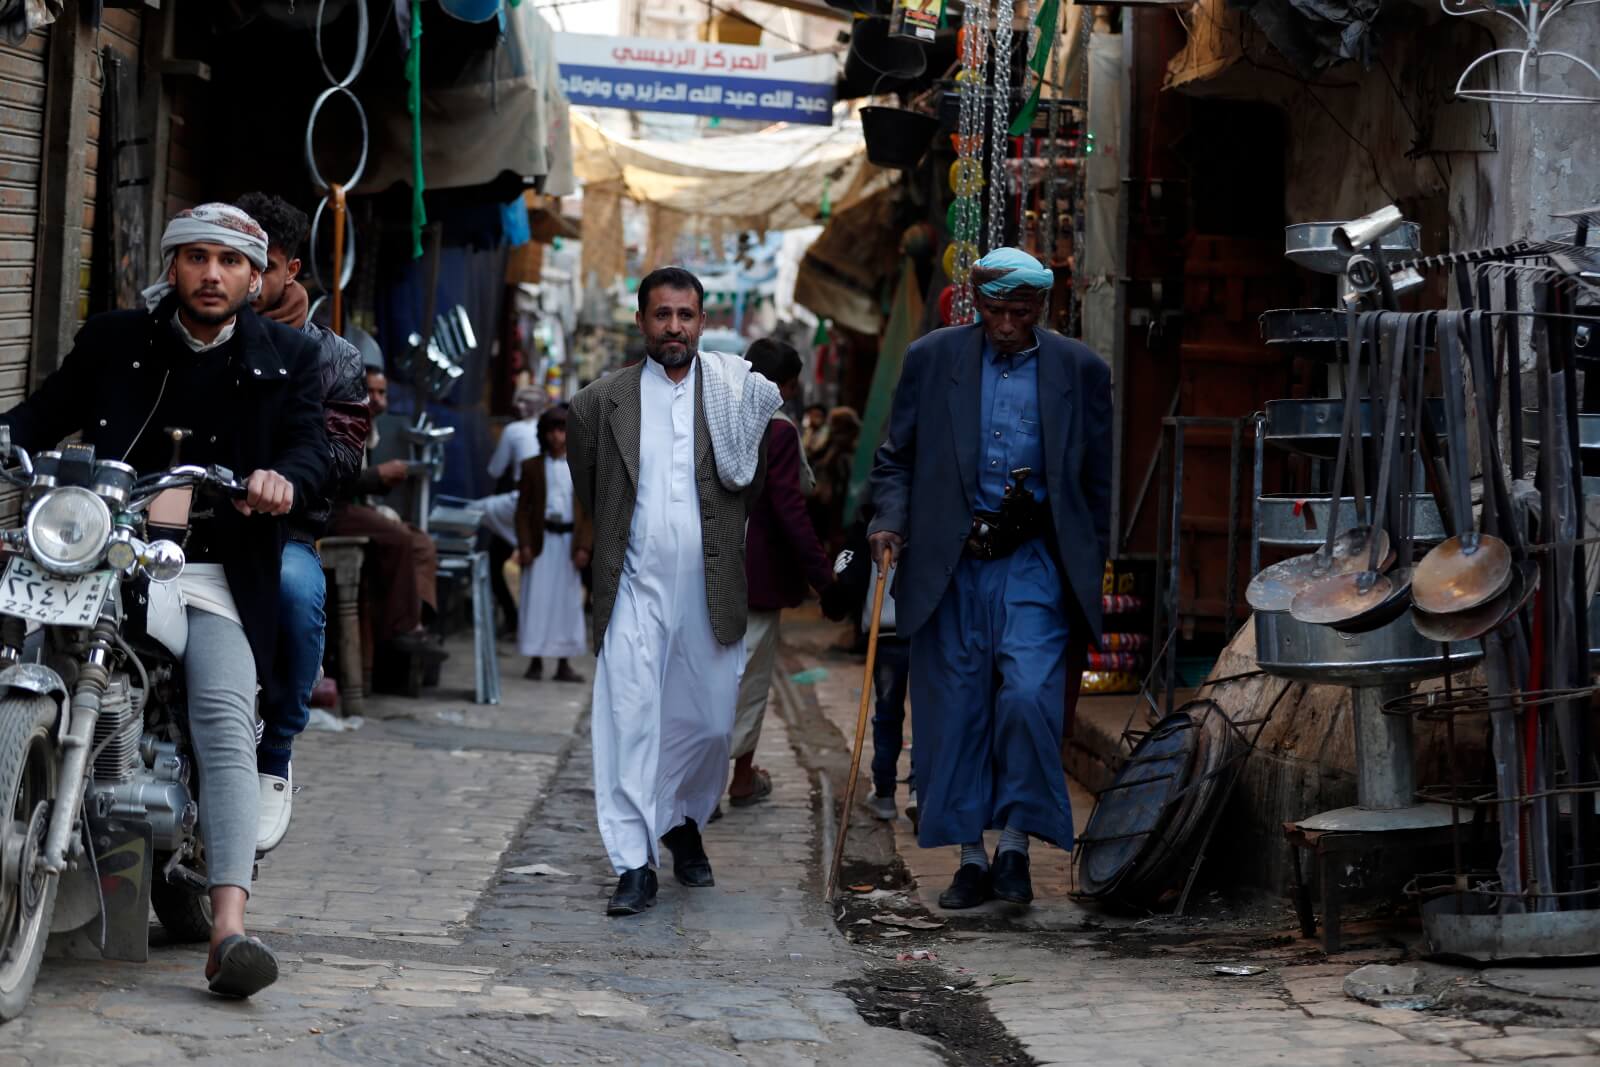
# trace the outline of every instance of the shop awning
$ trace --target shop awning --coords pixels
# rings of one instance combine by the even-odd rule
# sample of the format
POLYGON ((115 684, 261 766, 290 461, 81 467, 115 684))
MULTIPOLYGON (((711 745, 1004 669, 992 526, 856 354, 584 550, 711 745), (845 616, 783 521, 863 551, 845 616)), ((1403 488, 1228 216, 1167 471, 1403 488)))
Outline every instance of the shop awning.
MULTIPOLYGON (((507 31, 496 46, 478 50, 443 87, 429 78, 429 34, 423 37, 422 147, 425 184, 428 189, 451 189, 485 185, 512 175, 537 184, 546 195, 561 196, 574 192, 569 108, 560 86, 551 30, 531 3, 508 8, 507 31)), ((372 157, 363 187, 379 191, 398 183, 410 184, 413 164, 411 122, 404 93, 366 101, 371 115, 372 157)))
POLYGON ((587 116, 573 113, 574 170, 586 186, 619 184, 625 197, 683 217, 680 225, 691 230, 726 226, 760 230, 788 229, 815 223, 826 201, 834 212, 844 210, 892 184, 893 174, 868 164, 859 123, 853 121, 830 127, 781 125, 755 132, 681 142, 638 140, 610 134, 587 116))

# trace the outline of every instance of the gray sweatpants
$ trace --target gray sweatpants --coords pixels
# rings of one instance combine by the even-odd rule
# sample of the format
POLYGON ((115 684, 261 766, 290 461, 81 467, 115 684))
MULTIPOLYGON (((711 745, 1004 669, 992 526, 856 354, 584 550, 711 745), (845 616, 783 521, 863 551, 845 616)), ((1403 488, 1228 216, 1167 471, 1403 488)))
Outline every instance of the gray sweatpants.
POLYGON ((256 677, 254 658, 241 624, 191 606, 187 612, 189 632, 184 664, 188 696, 190 735, 200 770, 200 828, 205 845, 207 874, 210 886, 237 886, 249 893, 258 828, 259 791, 254 724, 256 677))

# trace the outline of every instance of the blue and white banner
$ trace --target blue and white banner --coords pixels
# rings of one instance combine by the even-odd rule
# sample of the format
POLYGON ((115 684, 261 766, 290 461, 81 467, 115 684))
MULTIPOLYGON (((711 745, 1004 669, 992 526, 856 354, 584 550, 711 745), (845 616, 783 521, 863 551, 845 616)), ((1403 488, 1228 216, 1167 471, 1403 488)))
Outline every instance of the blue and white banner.
POLYGON ((555 45, 563 91, 572 105, 695 114, 727 118, 831 125, 836 78, 834 59, 824 55, 781 60, 773 50, 746 46, 558 33, 555 45))

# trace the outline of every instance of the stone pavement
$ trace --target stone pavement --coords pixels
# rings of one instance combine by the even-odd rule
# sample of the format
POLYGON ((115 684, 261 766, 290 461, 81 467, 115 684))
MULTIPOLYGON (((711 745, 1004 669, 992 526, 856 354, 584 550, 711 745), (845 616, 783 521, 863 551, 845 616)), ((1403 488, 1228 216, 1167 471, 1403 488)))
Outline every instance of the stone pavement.
MULTIPOLYGON (((1600 1065, 1600 1029, 1520 1026, 1510 1011, 1499 1021, 1477 1021, 1445 1013, 1376 1008, 1349 998, 1343 991, 1344 977, 1364 963, 1396 960, 1401 950, 1383 947, 1330 959, 1298 936, 1286 914, 1282 926, 1246 930, 1244 924, 1177 922, 1165 928, 1173 937, 1140 937, 1141 924, 1066 899, 1071 877, 1067 855, 1034 843, 1033 856, 1036 902, 1026 911, 996 901, 972 912, 942 912, 934 901, 955 870, 954 849, 920 850, 904 814, 889 830, 859 809, 851 815, 851 853, 881 856, 886 846, 911 876, 902 898, 947 924, 914 942, 937 955, 940 966, 957 975, 980 976, 991 1011, 1038 1063, 1094 1067, 1235 1067, 1484 1063, 1572 1067, 1600 1065), (1215 973, 1217 963, 1247 963, 1263 969, 1256 975, 1232 978, 1215 973)), ((809 669, 811 681, 791 687, 799 698, 833 724, 842 739, 853 737, 862 681, 861 660, 828 648, 840 632, 835 626, 787 620, 785 660, 788 670, 809 669)), ((906 942, 877 945, 864 933, 863 948, 889 962, 899 956, 906 942)), ((1093 799, 1075 785, 1072 800, 1080 831, 1093 799)), ((857 796, 865 796, 870 784, 863 773, 857 796)))
POLYGON ((281 954, 281 982, 250 1002, 217 1001, 204 992, 202 946, 156 946, 145 965, 48 958, 28 1016, 0 1030, 0 1065, 365 1063, 940 1064, 932 1043, 914 1035, 868 1027, 835 984, 859 973, 860 963, 819 904, 816 802, 809 779, 793 758, 782 721, 772 716, 762 750, 778 787, 772 803, 730 813, 707 833, 718 887, 689 893, 665 878, 658 906, 644 917, 608 921, 602 909, 614 881, 594 828, 586 711, 589 687, 522 681, 522 661, 503 647, 504 703, 492 708, 469 704, 470 654, 458 643, 440 689, 417 701, 379 699, 361 730, 307 734, 297 748, 295 821, 286 843, 263 862, 251 909, 251 926, 281 954))

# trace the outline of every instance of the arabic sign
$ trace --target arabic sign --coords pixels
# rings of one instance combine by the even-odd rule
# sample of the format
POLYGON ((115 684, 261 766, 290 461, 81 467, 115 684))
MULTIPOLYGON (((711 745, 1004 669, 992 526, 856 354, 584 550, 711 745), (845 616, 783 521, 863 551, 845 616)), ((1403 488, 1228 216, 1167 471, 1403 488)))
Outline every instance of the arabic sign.
POLYGON ((832 59, 824 55, 779 61, 772 50, 745 46, 561 33, 554 35, 563 91, 571 104, 650 111, 661 111, 745 119, 830 125, 836 76, 832 59))

